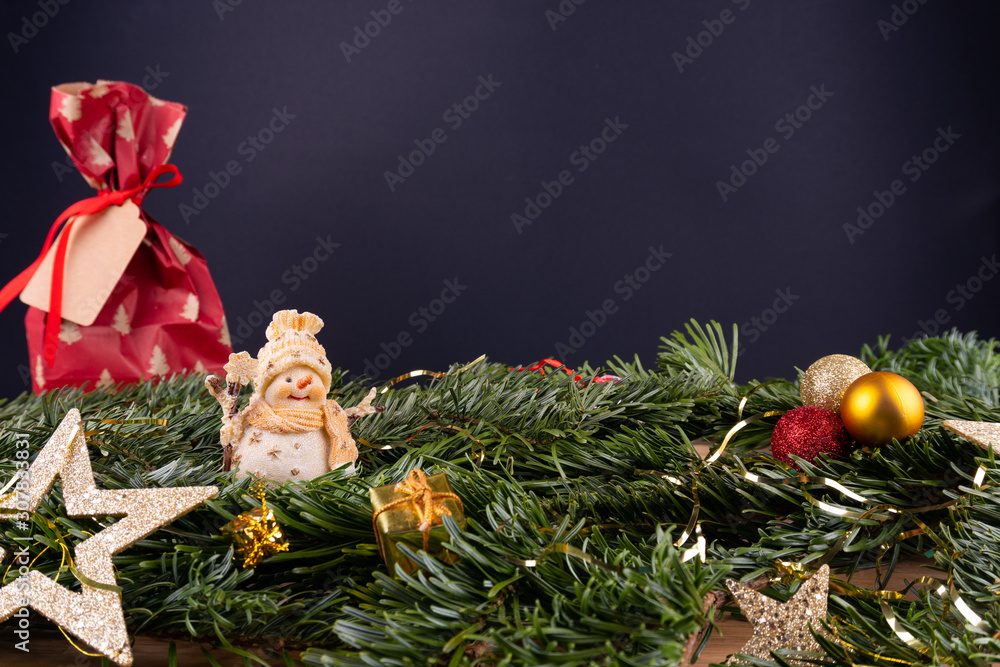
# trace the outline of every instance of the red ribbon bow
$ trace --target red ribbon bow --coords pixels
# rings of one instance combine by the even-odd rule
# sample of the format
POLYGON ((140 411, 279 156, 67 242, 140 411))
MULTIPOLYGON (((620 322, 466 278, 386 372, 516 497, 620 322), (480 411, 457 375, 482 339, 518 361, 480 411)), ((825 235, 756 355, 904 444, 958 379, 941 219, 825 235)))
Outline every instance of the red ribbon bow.
POLYGON ((155 168, 138 187, 125 190, 103 190, 96 196, 79 201, 69 207, 55 220, 48 233, 39 256, 34 262, 0 290, 0 312, 22 292, 41 264, 50 248, 56 235, 63 223, 69 220, 57 244, 53 265, 49 307, 45 333, 44 357, 50 368, 54 365, 61 322, 63 287, 66 251, 71 228, 79 216, 93 214, 112 206, 120 206, 129 200, 140 206, 146 194, 151 188, 166 187, 175 187, 181 184, 182 177, 177 167, 169 163, 155 168), (172 179, 162 182, 155 182, 162 174, 173 174, 172 179))

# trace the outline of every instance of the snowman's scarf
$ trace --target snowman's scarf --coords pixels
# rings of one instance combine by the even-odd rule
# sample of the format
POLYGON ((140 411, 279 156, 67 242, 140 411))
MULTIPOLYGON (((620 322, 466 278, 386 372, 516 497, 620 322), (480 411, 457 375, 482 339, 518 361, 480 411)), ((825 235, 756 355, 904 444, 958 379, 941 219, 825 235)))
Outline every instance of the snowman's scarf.
POLYGON ((280 408, 276 410, 260 397, 254 397, 247 408, 245 414, 248 423, 265 431, 275 433, 297 433, 317 431, 320 427, 325 429, 330 439, 331 446, 329 463, 332 469, 348 461, 353 462, 357 456, 357 449, 348 429, 346 413, 336 401, 327 400, 320 411, 291 408, 280 408))
POLYGON ((268 432, 283 433, 295 433, 315 431, 324 426, 324 413, 322 409, 312 410, 293 408, 274 408, 263 400, 256 400, 247 413, 247 419, 251 424, 268 432))

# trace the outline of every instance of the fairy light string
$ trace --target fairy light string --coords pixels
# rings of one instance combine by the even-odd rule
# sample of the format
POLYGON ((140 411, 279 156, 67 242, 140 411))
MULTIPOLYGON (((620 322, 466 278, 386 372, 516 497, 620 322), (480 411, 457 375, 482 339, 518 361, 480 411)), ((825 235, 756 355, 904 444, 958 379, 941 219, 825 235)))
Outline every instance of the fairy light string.
MULTIPOLYGON (((902 518, 912 520, 918 527, 901 532, 884 545, 876 562, 877 580, 882 580, 882 556, 898 542, 920 535, 927 535, 939 548, 947 549, 947 545, 918 515, 945 509, 955 510, 975 493, 964 493, 947 501, 931 505, 909 508, 873 501, 828 477, 799 475, 779 479, 769 478, 747 470, 738 462, 741 471, 737 472, 722 464, 722 469, 735 474, 753 484, 765 486, 797 485, 805 501, 823 513, 855 522, 823 555, 806 563, 777 560, 774 565, 777 573, 772 582, 807 579, 820 567, 831 562, 853 539, 862 523, 874 521, 879 523, 902 518), (843 507, 818 499, 807 490, 806 485, 823 485, 853 501, 868 506, 863 509, 843 507)), ((894 615, 889 602, 900 602, 914 586, 936 586, 935 593, 948 605, 952 606, 969 624, 984 630, 988 625, 958 593, 949 572, 947 580, 929 576, 917 578, 901 590, 873 590, 861 588, 832 577, 829 584, 834 592, 848 597, 878 601, 886 623, 898 638, 911 648, 924 652, 928 649, 903 628, 894 615)), ((700 474, 721 458, 737 433, 751 423, 770 417, 783 415, 784 411, 769 411, 743 418, 744 411, 753 395, 769 384, 792 384, 785 380, 775 380, 758 384, 742 397, 737 408, 737 422, 726 434, 721 443, 692 474, 690 484, 693 508, 690 518, 675 546, 680 547, 694 534, 700 535, 700 501, 698 493, 700 474)), ((985 465, 979 465, 972 478, 974 491, 982 491, 991 487, 985 483, 987 472, 985 465)), ((635 474, 652 474, 678 487, 688 486, 680 479, 665 472, 636 469, 635 474)), ((852 645, 854 649, 873 657, 883 658, 852 645)), ((697 546, 685 551, 686 558, 691 556, 697 546)), ((890 659, 901 664, 913 664, 902 660, 890 659)))
MULTIPOLYGON (((908 508, 873 501, 828 477, 799 475, 778 479, 764 477, 748 470, 736 471, 720 463, 722 469, 757 485, 768 486, 797 485, 805 501, 823 513, 853 522, 852 528, 839 537, 823 555, 806 563, 777 560, 775 582, 808 578, 817 568, 829 563, 850 544, 858 526, 866 522, 882 522, 902 518, 911 519, 919 527, 898 533, 883 548, 876 565, 880 580, 882 555, 898 542, 925 534, 941 548, 945 543, 916 515, 956 507, 973 495, 966 493, 947 501, 927 506, 908 508), (866 506, 863 510, 840 506, 816 497, 806 489, 808 485, 825 486, 852 501, 866 506)), ((661 471, 636 469, 634 473, 654 475, 677 487, 690 486, 693 510, 674 546, 679 549, 694 537, 694 544, 681 553, 682 562, 697 557, 706 560, 706 543, 701 528, 700 515, 699 476, 722 458, 738 433, 752 423, 785 414, 784 410, 770 410, 744 418, 744 414, 753 396, 768 386, 783 384, 793 386, 788 380, 771 380, 756 385, 740 398, 737 408, 737 422, 727 432, 718 446, 701 462, 686 484, 681 478, 661 471)), ((887 624, 900 640, 916 650, 926 650, 896 619, 888 602, 900 602, 913 587, 921 585, 937 585, 935 592, 973 626, 984 628, 986 623, 957 592, 949 574, 947 581, 934 577, 919 577, 901 590, 873 590, 861 588, 831 577, 831 590, 844 596, 878 601, 887 624)), ((650 568, 627 568, 607 563, 577 547, 568 544, 559 543, 546 546, 534 559, 507 558, 511 562, 525 568, 536 568, 551 554, 563 554, 605 570, 620 573, 628 569, 643 572, 650 568)), ((431 422, 405 440, 391 445, 378 446, 359 438, 358 442, 373 449, 386 450, 404 446, 426 428, 433 427, 465 435, 477 445, 477 465, 481 465, 486 453, 486 445, 465 429, 449 424, 431 422)), ((448 374, 417 369, 392 379, 379 392, 384 393, 392 386, 407 379, 424 375, 440 378, 448 374)), ((974 473, 973 486, 977 491, 985 490, 986 468, 980 465, 974 473)), ((481 361, 481 357, 453 373, 461 373, 481 361)), ((901 664, 913 664, 893 659, 888 659, 901 664)), ((864 649, 851 645, 864 654, 864 649)))
MULTIPOLYGON (((396 377, 386 382, 384 386, 379 390, 378 394, 384 394, 394 385, 411 378, 425 376, 433 377, 438 379, 448 376, 450 372, 440 372, 420 369, 422 370, 414 370, 396 377)), ((485 353, 450 374, 453 376, 458 375, 472 368, 487 358, 485 353)))

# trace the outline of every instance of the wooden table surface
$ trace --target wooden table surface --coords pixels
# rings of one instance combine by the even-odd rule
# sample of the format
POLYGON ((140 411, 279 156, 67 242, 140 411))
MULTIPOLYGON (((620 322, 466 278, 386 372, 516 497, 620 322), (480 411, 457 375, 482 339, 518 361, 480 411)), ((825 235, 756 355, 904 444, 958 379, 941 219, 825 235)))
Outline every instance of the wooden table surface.
MULTIPOLYGON (((76 650, 54 625, 50 624, 34 612, 30 632, 30 652, 26 653, 14 648, 14 643, 18 641, 13 634, 8 621, 5 625, 0 642, 0 664, 21 667, 101 667, 100 657, 90 657, 76 650)), ((168 667, 169 640, 137 636, 132 649, 134 657, 133 663, 134 667, 168 667)), ((177 642, 177 664, 183 667, 209 667, 212 663, 205 658, 198 645, 188 642, 177 642)), ((224 667, 242 667, 242 660, 233 654, 223 651, 210 651, 214 659, 224 667)), ((282 664, 278 661, 273 661, 274 666, 282 664)))

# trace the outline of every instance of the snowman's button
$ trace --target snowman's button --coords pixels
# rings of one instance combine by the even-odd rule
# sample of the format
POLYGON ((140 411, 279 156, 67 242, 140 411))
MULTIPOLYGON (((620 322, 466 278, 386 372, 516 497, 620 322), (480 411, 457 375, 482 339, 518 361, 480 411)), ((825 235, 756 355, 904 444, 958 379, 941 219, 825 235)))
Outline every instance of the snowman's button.
POLYGON ((291 474, 294 476, 295 476, 299 475, 300 471, 301 470, 297 467, 291 470, 291 474))
POLYGON ((293 445, 296 450, 300 448, 302 446, 301 443, 297 442, 295 442, 294 445, 293 445))

